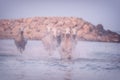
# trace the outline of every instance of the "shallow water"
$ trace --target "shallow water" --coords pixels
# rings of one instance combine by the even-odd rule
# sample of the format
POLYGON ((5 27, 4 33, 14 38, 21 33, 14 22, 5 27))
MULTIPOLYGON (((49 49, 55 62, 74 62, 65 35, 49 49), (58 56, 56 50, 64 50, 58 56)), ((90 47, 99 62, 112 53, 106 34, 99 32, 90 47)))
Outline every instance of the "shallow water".
POLYGON ((13 40, 0 40, 0 80, 119 80, 120 78, 120 44, 118 43, 114 43, 94 42, 89 42, 79 41, 73 54, 73 60, 71 61, 62 61, 60 60, 60 56, 57 50, 56 49, 52 56, 49 56, 47 52, 48 51, 45 51, 41 42, 39 41, 28 41, 25 51, 22 54, 18 51, 17 50, 13 40))

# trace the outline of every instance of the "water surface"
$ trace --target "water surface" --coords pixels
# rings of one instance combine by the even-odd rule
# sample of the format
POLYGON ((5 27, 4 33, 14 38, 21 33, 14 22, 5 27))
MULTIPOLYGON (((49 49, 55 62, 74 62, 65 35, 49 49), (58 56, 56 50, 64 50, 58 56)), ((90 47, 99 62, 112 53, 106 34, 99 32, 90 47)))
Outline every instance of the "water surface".
POLYGON ((25 51, 22 54, 18 51, 17 50, 13 40, 0 40, 0 79, 3 80, 119 80, 120 78, 120 45, 119 43, 115 43, 95 42, 89 42, 79 41, 73 54, 73 60, 71 61, 62 61, 60 60, 60 56, 57 50, 55 50, 52 56, 49 56, 46 50, 44 50, 44 48, 41 42, 42 41, 28 41, 25 51))

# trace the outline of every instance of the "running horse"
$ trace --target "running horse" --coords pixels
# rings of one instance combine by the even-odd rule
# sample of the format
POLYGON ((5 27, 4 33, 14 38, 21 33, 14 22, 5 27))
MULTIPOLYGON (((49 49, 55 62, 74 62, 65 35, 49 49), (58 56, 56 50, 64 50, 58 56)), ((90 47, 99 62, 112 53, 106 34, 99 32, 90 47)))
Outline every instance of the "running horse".
POLYGON ((71 29, 70 28, 66 28, 64 34, 63 32, 64 36, 63 35, 62 39, 60 47, 60 51, 61 59, 64 60, 71 60, 72 58, 72 52, 73 48, 72 43, 73 45, 71 37, 71 29))
POLYGON ((24 53, 23 52, 25 49, 26 43, 27 45, 27 40, 24 36, 24 29, 25 28, 21 27, 18 32, 17 36, 14 38, 14 42, 17 48, 20 52, 20 53, 24 53))

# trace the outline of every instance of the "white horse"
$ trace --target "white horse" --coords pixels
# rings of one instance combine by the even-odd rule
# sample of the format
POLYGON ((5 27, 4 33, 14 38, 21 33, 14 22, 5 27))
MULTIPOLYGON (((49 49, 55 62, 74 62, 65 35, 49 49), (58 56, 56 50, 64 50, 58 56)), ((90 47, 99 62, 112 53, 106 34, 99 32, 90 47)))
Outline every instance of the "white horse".
POLYGON ((14 39, 15 44, 18 50, 22 53, 25 49, 25 47, 27 43, 27 38, 26 40, 23 34, 24 34, 24 28, 20 28, 18 33, 16 37, 14 39))
POLYGON ((64 60, 71 60, 72 58, 72 53, 73 47, 72 43, 73 45, 70 32, 70 28, 66 28, 65 31, 65 33, 62 39, 60 47, 60 51, 61 59, 64 60))
POLYGON ((57 46, 57 28, 53 27, 52 28, 51 32, 52 36, 53 44, 52 44, 55 50, 57 46))
POLYGON ((71 31, 71 37, 73 44, 74 49, 75 48, 77 44, 78 38, 77 39, 77 34, 78 28, 72 28, 71 31))
POLYGON ((61 47, 60 46, 62 40, 62 36, 61 32, 62 34, 61 29, 58 29, 57 32, 56 41, 57 39, 57 47, 61 47))
POLYGON ((62 37, 61 36, 61 30, 62 29, 58 28, 53 27, 52 32, 54 44, 55 48, 58 48, 60 46, 62 37))
POLYGON ((45 50, 47 50, 48 51, 50 56, 53 54, 54 48, 54 41, 52 40, 54 40, 52 31, 52 27, 51 26, 47 26, 45 35, 44 36, 42 39, 42 42, 45 48, 45 50))

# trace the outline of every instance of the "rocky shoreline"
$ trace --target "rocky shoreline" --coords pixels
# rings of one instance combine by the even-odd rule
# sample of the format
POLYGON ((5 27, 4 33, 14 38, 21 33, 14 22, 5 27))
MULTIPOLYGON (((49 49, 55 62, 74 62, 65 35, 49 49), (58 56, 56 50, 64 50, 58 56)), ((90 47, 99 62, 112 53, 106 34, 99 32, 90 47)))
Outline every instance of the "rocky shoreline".
POLYGON ((45 32, 46 26, 59 27, 65 29, 63 28, 69 27, 73 28, 73 27, 77 26, 79 29, 77 33, 77 36, 79 40, 95 41, 106 42, 120 42, 120 34, 117 33, 110 30, 105 30, 102 24, 94 25, 89 22, 86 21, 81 18, 73 17, 32 17, 34 18, 29 18, 13 19, 1 19, 0 22, 0 39, 11 39, 17 37, 17 33, 19 32, 20 27, 24 27, 24 36, 29 39, 34 40, 40 40, 43 36, 45 32))

